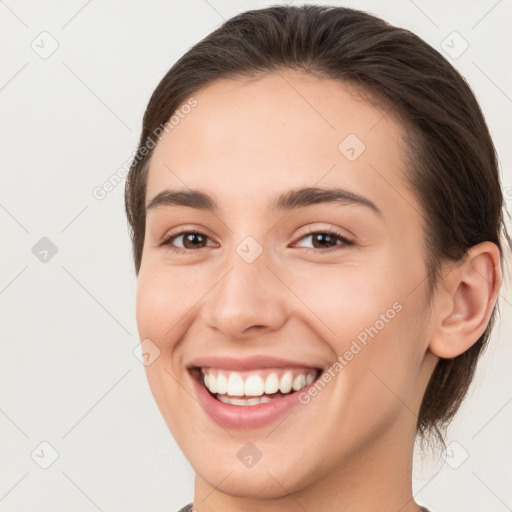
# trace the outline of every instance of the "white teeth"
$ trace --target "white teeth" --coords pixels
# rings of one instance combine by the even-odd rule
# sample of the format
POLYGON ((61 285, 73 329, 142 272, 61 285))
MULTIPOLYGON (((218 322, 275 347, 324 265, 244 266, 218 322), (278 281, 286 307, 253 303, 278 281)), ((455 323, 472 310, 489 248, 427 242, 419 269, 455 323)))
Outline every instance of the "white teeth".
MULTIPOLYGON (((298 391, 311 383, 317 375, 317 370, 311 370, 306 374, 305 372, 294 375, 292 371, 287 371, 279 378, 277 372, 273 372, 267 375, 266 379, 255 373, 250 375, 244 380, 239 372, 235 372, 220 370, 208 370, 203 376, 203 381, 205 386, 212 394, 225 395, 232 397, 240 397, 244 396, 253 397, 262 397, 280 392, 285 395, 293 391, 298 391)), ((239 405, 248 405, 244 399, 244 403, 239 405)))
POLYGON ((265 381, 265 393, 267 394, 271 394, 276 393, 279 389, 279 380, 277 374, 278 373, 272 373, 267 376, 267 377, 265 381))
POLYGON ((213 393, 217 393, 217 380, 214 375, 210 374, 208 380, 208 389, 213 393))
POLYGON ((292 389, 295 391, 299 390, 306 385, 306 377, 303 375, 297 375, 293 381, 292 389))
POLYGON ((217 384, 217 393, 222 394, 226 394, 227 392, 227 379, 225 375, 221 373, 219 373, 216 378, 217 384))
POLYGON ((218 395, 218 400, 224 403, 233 405, 244 406, 258 405, 262 403, 267 403, 278 398, 271 398, 267 396, 263 396, 259 397, 246 399, 232 398, 228 396, 224 395, 218 395))
MULTIPOLYGON (((226 393, 231 396, 244 396, 244 382, 241 376, 237 372, 232 372, 229 377, 227 381, 227 388, 226 393)), ((212 391, 214 393, 218 391, 212 391)), ((211 387, 210 390, 211 392, 211 387)))
POLYGON ((260 376, 256 375, 250 375, 245 382, 245 396, 260 396, 264 394, 265 390, 265 384, 263 380, 260 376))
POLYGON ((293 377, 292 373, 289 371, 282 376, 280 383, 279 390, 280 388, 281 393, 285 394, 290 392, 292 388, 293 381, 293 377))

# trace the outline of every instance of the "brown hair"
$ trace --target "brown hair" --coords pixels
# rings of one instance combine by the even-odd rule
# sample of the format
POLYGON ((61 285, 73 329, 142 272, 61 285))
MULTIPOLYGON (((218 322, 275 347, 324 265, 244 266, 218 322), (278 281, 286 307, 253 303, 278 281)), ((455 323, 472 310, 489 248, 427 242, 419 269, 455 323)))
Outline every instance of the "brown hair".
MULTIPOLYGON (((511 244, 503 220, 504 203, 500 183, 496 152, 479 105, 466 81, 442 55, 413 33, 393 26, 370 14, 349 8, 313 5, 277 6, 244 12, 230 19, 193 47, 174 64, 153 92, 145 113, 139 146, 127 178, 125 193, 126 211, 131 230, 135 268, 138 276, 144 243, 146 186, 148 164, 155 144, 153 137, 191 95, 218 79, 252 77, 282 69, 291 69, 356 85, 360 91, 389 107, 403 128, 407 159, 407 179, 421 206, 425 225, 425 253, 430 294, 436 286, 442 261, 461 261, 470 247, 484 241, 494 242, 502 251, 501 234, 511 244)), ((443 431, 458 409, 472 380, 478 358, 488 341, 496 313, 496 306, 485 332, 469 350, 452 359, 441 359, 435 369, 426 391, 418 417, 418 432, 424 437, 429 432, 436 433, 442 441, 443 431)))

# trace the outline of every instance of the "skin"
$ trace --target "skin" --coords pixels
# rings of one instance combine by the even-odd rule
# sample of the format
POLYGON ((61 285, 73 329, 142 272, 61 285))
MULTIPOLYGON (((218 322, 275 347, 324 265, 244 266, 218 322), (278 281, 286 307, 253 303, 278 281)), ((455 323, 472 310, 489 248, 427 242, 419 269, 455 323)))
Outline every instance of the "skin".
POLYGON ((216 214, 187 206, 165 205, 148 210, 137 297, 137 322, 141 339, 149 339, 160 348, 160 356, 146 368, 150 387, 169 429, 196 472, 194 507, 200 511, 249 511, 290 512, 300 510, 418 512, 411 490, 412 455, 419 404, 438 357, 453 357, 468 349, 485 329, 501 282, 498 248, 489 242, 474 247, 464 264, 447 266, 429 309, 421 209, 405 178, 400 126, 377 105, 369 105, 349 85, 286 70, 255 80, 220 80, 194 94, 198 105, 160 140, 152 155, 147 184, 147 204, 164 189, 198 189, 211 195, 220 208, 216 214), (257 429, 224 429, 212 420, 195 399, 191 377, 186 368, 195 357, 217 355, 244 357, 264 354, 327 368, 349 349, 355 337, 396 303, 402 308, 309 404, 296 407, 282 421, 257 429), (359 204, 322 203, 280 212, 267 210, 269 198, 291 189, 314 186, 345 189, 371 200, 381 213, 359 204), (354 243, 345 246, 338 238, 333 251, 325 253, 308 233, 334 230, 354 243), (355 161, 349 161, 337 148, 348 134, 356 134, 367 148, 355 161), (235 249, 250 234, 264 250, 254 262, 248 264, 235 249), (242 464, 236 453, 251 441, 263 455, 251 469, 242 464), (207 235, 194 251, 178 233, 197 229, 207 235), (166 235, 177 233, 171 243, 189 253, 174 253, 171 245, 159 245, 166 235))

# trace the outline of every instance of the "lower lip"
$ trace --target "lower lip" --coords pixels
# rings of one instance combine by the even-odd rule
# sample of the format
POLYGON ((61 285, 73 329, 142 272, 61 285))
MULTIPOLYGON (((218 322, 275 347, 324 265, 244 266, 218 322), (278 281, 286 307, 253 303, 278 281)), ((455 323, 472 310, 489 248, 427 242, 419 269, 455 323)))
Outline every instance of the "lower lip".
POLYGON ((199 402, 210 417, 223 427, 227 428, 248 429, 262 427, 268 425, 282 417, 289 411, 298 405, 303 405, 298 401, 299 394, 307 391, 315 383, 318 378, 307 386, 298 391, 266 403, 256 405, 238 406, 221 402, 212 396, 205 386, 200 383, 198 379, 191 373, 190 373, 199 402))

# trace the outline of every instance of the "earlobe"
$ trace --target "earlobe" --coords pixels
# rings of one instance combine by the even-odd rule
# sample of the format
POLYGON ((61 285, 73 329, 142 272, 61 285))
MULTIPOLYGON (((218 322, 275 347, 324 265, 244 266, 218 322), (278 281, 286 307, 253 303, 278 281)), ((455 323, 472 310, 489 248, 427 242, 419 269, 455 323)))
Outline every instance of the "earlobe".
POLYGON ((450 270, 443 282, 444 286, 440 292, 443 305, 434 321, 434 333, 429 345, 430 351, 442 358, 453 358, 468 350, 480 337, 484 332, 487 326, 497 299, 502 280, 499 248, 491 242, 483 242, 470 248, 467 257, 464 262, 450 270))

